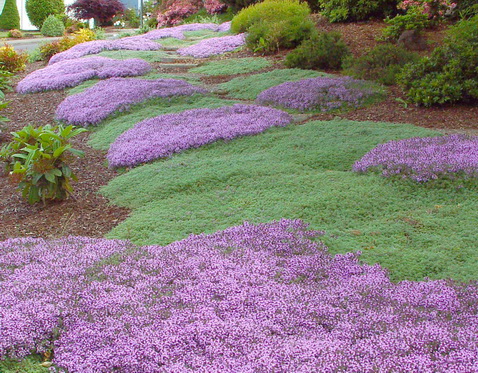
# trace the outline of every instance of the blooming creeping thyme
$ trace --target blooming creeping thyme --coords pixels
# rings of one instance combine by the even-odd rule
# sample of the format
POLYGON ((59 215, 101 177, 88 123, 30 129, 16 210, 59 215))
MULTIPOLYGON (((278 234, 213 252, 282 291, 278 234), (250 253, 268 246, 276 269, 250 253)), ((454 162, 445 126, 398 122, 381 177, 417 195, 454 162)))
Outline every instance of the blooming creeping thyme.
POLYGON ((236 35, 230 36, 226 36, 211 38, 200 41, 200 42, 190 46, 178 49, 177 53, 184 56, 191 56, 197 58, 204 58, 233 51, 241 46, 245 44, 245 35, 244 33, 236 35))

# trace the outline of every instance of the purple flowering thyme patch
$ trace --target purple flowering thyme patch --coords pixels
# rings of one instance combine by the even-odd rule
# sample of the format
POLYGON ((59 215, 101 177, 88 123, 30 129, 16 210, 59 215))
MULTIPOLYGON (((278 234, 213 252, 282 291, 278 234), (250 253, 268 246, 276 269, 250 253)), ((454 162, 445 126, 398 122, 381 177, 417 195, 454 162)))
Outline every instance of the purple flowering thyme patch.
POLYGON ((229 140, 241 136, 257 134, 273 126, 285 126, 293 121, 291 116, 283 111, 262 106, 237 104, 230 107, 223 107, 216 109, 195 109, 173 114, 166 114, 142 121, 129 130, 118 137, 115 142, 111 145, 107 156, 110 167, 120 167, 133 166, 177 153, 190 148, 194 148, 220 140, 229 140))
POLYGON ((142 35, 141 36, 151 40, 157 40, 163 38, 171 37, 181 39, 185 39, 184 32, 193 31, 210 30, 218 32, 226 32, 230 30, 230 26, 231 22, 226 22, 221 24, 209 23, 198 23, 186 24, 172 27, 164 28, 159 29, 150 31, 142 35))
POLYGON ((238 34, 238 35, 218 37, 206 39, 188 47, 178 49, 177 53, 184 56, 192 56, 196 58, 205 58, 214 55, 222 54, 227 52, 231 52, 245 44, 245 34, 238 34))
POLYGON ((134 59, 120 60, 102 57, 98 56, 90 57, 72 60, 65 60, 35 71, 31 73, 18 83, 16 90, 20 93, 32 93, 50 90, 57 90, 78 85, 84 81, 95 78, 104 79, 114 77, 120 77, 144 75, 151 70, 151 66, 145 61, 141 59, 134 59))
POLYGON ((311 231, 300 220, 282 220, 266 224, 254 225, 246 223, 214 234, 192 236, 164 247, 154 246, 135 248, 124 241, 71 237, 51 241, 29 238, 8 240, 0 243, 0 356, 20 357, 52 348, 54 366, 72 373, 105 373, 115 371, 126 373, 197 372, 219 373, 256 372, 412 372, 429 373, 476 372, 478 346, 478 283, 463 284, 442 280, 437 281, 392 283, 382 267, 359 264, 359 254, 330 255, 322 243, 309 240, 323 232, 311 231))
POLYGON ((269 88, 258 95, 256 102, 263 104, 269 104, 286 108, 304 111, 309 110, 313 110, 328 111, 344 107, 359 107, 365 99, 377 94, 375 90, 365 87, 366 82, 353 79, 349 77, 318 77, 291 82, 288 82, 269 88))
POLYGON ((188 96, 199 93, 206 93, 207 91, 203 88, 192 85, 186 81, 173 79, 161 79, 153 80, 126 78, 111 78, 97 83, 92 87, 80 93, 67 97, 58 107, 56 111, 56 119, 72 124, 82 126, 95 125, 116 111, 123 111, 128 109, 130 105, 138 103, 154 97, 168 97, 184 95, 188 96))
POLYGON ((402 175, 403 178, 410 178, 419 182, 424 182, 444 177, 453 177, 457 175, 464 175, 468 177, 478 177, 478 136, 453 135, 434 137, 419 137, 389 142, 379 145, 366 154, 352 166, 355 172, 365 172, 369 170, 381 170, 384 176, 402 175))
POLYGON ((54 55, 49 61, 49 65, 51 65, 61 61, 74 59, 82 57, 86 55, 97 54, 106 50, 123 50, 150 51, 162 49, 161 45, 153 41, 140 36, 133 36, 114 40, 95 40, 78 44, 67 50, 54 55))

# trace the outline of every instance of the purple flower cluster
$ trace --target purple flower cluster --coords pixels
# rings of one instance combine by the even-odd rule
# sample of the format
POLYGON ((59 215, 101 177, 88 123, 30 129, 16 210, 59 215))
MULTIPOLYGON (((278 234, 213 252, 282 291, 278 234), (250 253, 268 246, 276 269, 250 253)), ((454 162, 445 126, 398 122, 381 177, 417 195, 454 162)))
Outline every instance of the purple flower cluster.
POLYGON ((318 110, 327 111, 340 108, 346 106, 359 107, 364 99, 374 94, 372 90, 363 88, 363 82, 349 77, 339 77, 335 78, 325 77, 318 77, 292 82, 287 82, 270 88, 259 94, 256 101, 261 104, 270 104, 292 109, 303 110, 318 110))
POLYGON ((163 38, 171 37, 181 39, 185 39, 184 32, 192 31, 209 30, 220 32, 226 32, 230 30, 231 22, 226 22, 219 25, 212 23, 200 23, 186 24, 178 26, 153 30, 148 32, 141 36, 154 41, 163 38))
POLYGON ((145 74, 151 70, 151 66, 145 61, 141 59, 135 59, 119 60, 97 56, 79 59, 62 61, 35 71, 31 73, 18 83, 17 88, 17 92, 22 93, 32 93, 50 90, 57 90, 78 85, 84 81, 95 78, 104 79, 114 77, 136 76, 145 74))
POLYGON ((97 83, 92 87, 80 93, 67 97, 58 107, 56 111, 56 119, 75 125, 85 126, 97 124, 114 112, 128 110, 129 106, 146 100, 155 97, 168 97, 182 95, 192 95, 198 93, 206 93, 206 89, 191 85, 187 81, 172 79, 161 79, 153 80, 126 78, 111 78, 97 83))
POLYGON ((149 51, 162 49, 161 45, 153 41, 140 36, 134 36, 113 40, 95 40, 78 44, 67 50, 54 55, 49 61, 49 65, 51 65, 61 61, 74 59, 82 57, 86 55, 97 54, 105 50, 134 50, 138 51, 143 50, 149 51))
POLYGON ((192 56, 196 58, 205 58, 211 56, 233 51, 241 46, 245 44, 245 33, 236 35, 211 38, 203 40, 191 46, 178 49, 177 53, 184 56, 192 56))
POLYGON ((396 284, 390 282, 385 271, 378 265, 360 265, 357 254, 329 256, 323 244, 313 242, 309 239, 322 233, 306 231, 306 225, 299 221, 282 220, 255 226, 247 223, 210 235, 193 236, 165 247, 152 246, 135 249, 125 242, 71 237, 49 242, 41 239, 15 239, 0 243, 0 356, 22 357, 34 351, 40 352, 53 348, 54 364, 73 373, 103 373, 115 371, 126 373, 194 372, 213 373, 244 372, 384 372, 457 373, 478 371, 478 283, 460 284, 449 281, 403 282, 396 284))
POLYGON ((222 107, 217 109, 195 109, 173 114, 166 114, 142 121, 118 137, 115 142, 111 145, 107 156, 110 167, 116 167, 133 166, 163 157, 166 157, 190 148, 194 148, 220 140, 229 140, 241 136, 257 134, 273 126, 285 126, 293 121, 290 115, 280 110, 258 106, 237 104, 233 106, 222 107))
POLYGON ((352 166, 355 172, 364 172, 377 169, 382 171, 383 176, 402 175, 403 178, 410 178, 419 182, 424 182, 443 177, 453 177, 458 174, 470 177, 478 177, 478 136, 453 135, 434 137, 419 137, 389 142, 379 145, 366 154, 352 166))

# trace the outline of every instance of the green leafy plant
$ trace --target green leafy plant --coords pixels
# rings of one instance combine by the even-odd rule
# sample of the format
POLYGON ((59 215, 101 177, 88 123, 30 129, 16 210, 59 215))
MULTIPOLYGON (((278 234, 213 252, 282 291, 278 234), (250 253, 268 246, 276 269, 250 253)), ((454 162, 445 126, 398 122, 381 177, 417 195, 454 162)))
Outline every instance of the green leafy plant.
POLYGON ((15 29, 20 29, 20 19, 18 9, 16 4, 16 0, 7 0, 4 4, 3 10, 0 15, 0 29, 8 30, 15 29))
POLYGON ((63 0, 27 0, 25 5, 27 14, 29 19, 32 24, 38 28, 41 28, 44 22, 49 15, 62 15, 65 11, 65 6, 63 0))
POLYGON ((349 58, 343 63, 346 70, 346 74, 360 79, 373 80, 385 85, 394 85, 396 82, 396 77, 405 64, 419 60, 419 55, 392 44, 380 44, 373 48, 363 55, 357 58, 349 58))
POLYGON ((24 36, 22 32, 20 30, 16 29, 12 29, 7 32, 7 37, 10 38, 23 38, 24 36))
POLYGON ((392 12, 395 10, 398 1, 394 0, 318 0, 318 3, 323 15, 331 22, 338 22, 349 21, 366 20, 376 16, 383 16, 392 12))
POLYGON ((42 201, 51 200, 62 200, 69 196, 73 191, 69 180, 78 180, 68 165, 69 155, 84 156, 83 152, 73 148, 69 142, 71 138, 87 130, 70 126, 66 127, 60 126, 46 126, 35 128, 30 125, 17 132, 12 132, 13 140, 0 150, 0 159, 6 162, 6 170, 9 174, 12 181, 18 183, 23 196, 31 204, 42 201))
POLYGON ((11 78, 14 74, 2 68, 2 66, 0 63, 0 99, 4 99, 4 92, 6 91, 10 91, 11 89, 11 78))
POLYGON ((63 23, 60 19, 54 15, 51 15, 46 18, 41 28, 41 34, 45 36, 51 36, 49 37, 58 36, 62 36, 65 30, 65 27, 63 23))
POLYGON ((5 43, 3 47, 0 47, 0 65, 2 69, 7 71, 11 73, 15 73, 15 72, 24 70, 28 59, 28 54, 25 52, 19 52, 21 53, 16 52, 14 48, 10 44, 5 43))
POLYGON ((398 15, 393 18, 386 18, 385 21, 388 25, 382 32, 382 40, 386 40, 393 41, 398 40, 401 34, 406 30, 411 30, 422 31, 430 26, 430 21, 427 14, 422 13, 418 8, 410 8, 405 15, 398 15))
POLYGON ((233 18, 231 26, 231 31, 237 33, 247 31, 248 35, 246 39, 247 45, 251 50, 258 52, 272 52, 284 48, 291 48, 297 46, 301 41, 310 37, 315 31, 315 24, 309 19, 310 11, 307 3, 301 3, 296 0, 266 0, 266 1, 256 4, 244 9, 233 18))
POLYGON ((323 32, 312 36, 311 38, 304 41, 294 50, 286 56, 285 65, 288 67, 296 67, 305 69, 322 68, 338 69, 341 67, 342 61, 346 56, 350 54, 349 49, 342 39, 341 34, 337 32, 323 32))
POLYGON ((414 103, 427 106, 459 102, 476 102, 478 98, 478 15, 468 20, 463 20, 449 30, 448 35, 443 45, 435 49, 430 57, 424 57, 417 62, 405 66, 398 79, 400 84, 404 89, 409 100, 414 103))

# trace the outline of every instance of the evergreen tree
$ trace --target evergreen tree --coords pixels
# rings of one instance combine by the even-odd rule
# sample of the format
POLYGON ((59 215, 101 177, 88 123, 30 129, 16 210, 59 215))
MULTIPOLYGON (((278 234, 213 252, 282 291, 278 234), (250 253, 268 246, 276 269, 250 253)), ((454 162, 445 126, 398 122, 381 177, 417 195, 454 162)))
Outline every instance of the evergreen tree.
POLYGON ((0 29, 10 30, 13 29, 20 29, 20 19, 18 11, 16 4, 16 0, 7 0, 4 6, 3 11, 0 15, 0 29))

